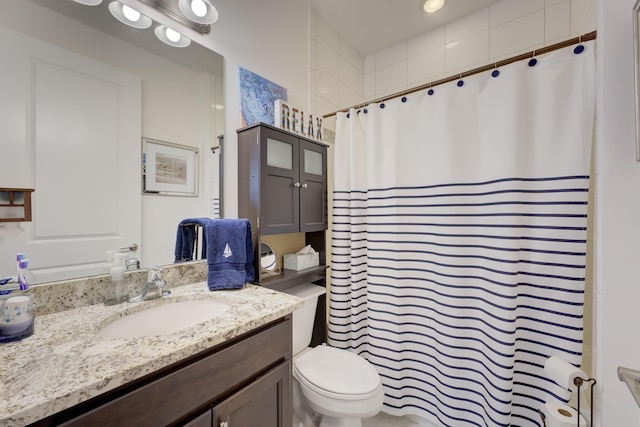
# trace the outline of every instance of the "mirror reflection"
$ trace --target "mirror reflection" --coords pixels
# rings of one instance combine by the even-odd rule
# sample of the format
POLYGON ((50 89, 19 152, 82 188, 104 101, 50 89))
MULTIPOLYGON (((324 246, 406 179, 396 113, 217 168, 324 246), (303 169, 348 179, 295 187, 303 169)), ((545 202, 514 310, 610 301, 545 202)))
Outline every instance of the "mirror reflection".
POLYGON ((6 162, 0 170, 1 187, 34 188, 32 222, 22 222, 19 229, 0 226, 0 277, 15 275, 16 253, 25 253, 29 259, 31 284, 105 273, 108 252, 115 251, 136 259, 142 266, 172 264, 177 223, 183 218, 197 216, 220 217, 220 163, 219 136, 224 134, 223 58, 194 41, 184 48, 172 47, 160 41, 154 34, 154 25, 147 29, 130 28, 113 18, 105 1, 100 6, 86 6, 71 0, 24 0, 0 3, 0 52, 4 58, 0 73, 0 123, 1 153, 6 162), (142 194, 142 137, 199 149, 198 195, 186 197, 142 194))
POLYGON ((260 254, 261 273, 277 273, 277 254, 269 244, 265 242, 261 242, 260 250, 260 254))

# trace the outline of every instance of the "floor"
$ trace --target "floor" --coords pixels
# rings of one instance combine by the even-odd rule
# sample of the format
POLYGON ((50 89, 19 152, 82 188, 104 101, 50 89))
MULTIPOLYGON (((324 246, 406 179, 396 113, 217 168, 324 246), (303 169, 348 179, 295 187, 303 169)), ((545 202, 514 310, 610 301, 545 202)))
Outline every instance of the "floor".
POLYGON ((362 427, 422 427, 422 425, 415 422, 407 418, 403 417, 396 417, 383 413, 381 413, 376 416, 372 418, 363 419, 362 423, 362 427))
MULTIPOLYGON (((419 424, 405 417, 396 417, 383 413, 381 413, 374 417, 365 419, 362 420, 362 427, 427 427, 429 424, 419 424)), ((303 422, 302 424, 294 414, 293 427, 307 427, 303 422)))

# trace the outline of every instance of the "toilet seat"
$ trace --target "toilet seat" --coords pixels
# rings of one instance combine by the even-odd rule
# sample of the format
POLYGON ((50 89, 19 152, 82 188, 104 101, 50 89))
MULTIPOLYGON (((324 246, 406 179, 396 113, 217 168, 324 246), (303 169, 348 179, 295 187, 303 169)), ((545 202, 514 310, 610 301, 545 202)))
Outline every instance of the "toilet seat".
POLYGON ((304 385, 315 392, 328 397, 344 400, 361 400, 373 397, 380 393, 381 385, 379 375, 373 366, 361 357, 349 351, 322 345, 309 351, 296 360, 294 364, 294 376, 304 385))

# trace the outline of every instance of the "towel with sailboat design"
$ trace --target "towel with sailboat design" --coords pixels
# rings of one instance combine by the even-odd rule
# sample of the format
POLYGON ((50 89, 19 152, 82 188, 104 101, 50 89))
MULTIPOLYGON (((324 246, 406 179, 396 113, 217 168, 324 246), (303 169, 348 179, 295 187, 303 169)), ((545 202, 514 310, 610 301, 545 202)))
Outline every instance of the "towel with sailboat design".
POLYGON ((223 219, 195 218, 183 220, 180 224, 196 223, 203 226, 203 239, 207 242, 202 246, 206 248, 206 257, 208 265, 207 283, 210 290, 231 289, 241 289, 245 283, 252 282, 255 277, 254 261, 251 232, 251 223, 246 219, 223 219))

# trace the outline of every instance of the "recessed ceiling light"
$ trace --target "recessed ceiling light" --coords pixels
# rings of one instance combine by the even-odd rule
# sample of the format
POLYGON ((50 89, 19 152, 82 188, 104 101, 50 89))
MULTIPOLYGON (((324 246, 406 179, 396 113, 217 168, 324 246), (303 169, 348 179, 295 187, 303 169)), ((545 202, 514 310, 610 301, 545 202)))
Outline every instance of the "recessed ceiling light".
POLYGON ((145 29, 150 27, 152 23, 151 19, 132 8, 117 1, 114 1, 109 4, 109 10, 114 17, 123 23, 134 28, 141 29, 145 29))
POLYGON ((429 13, 433 13, 439 10, 444 6, 445 0, 421 0, 420 5, 421 10, 424 12, 429 13))
POLYGON ((190 45, 191 40, 182 35, 178 32, 174 30, 163 25, 160 25, 155 28, 154 32, 158 39, 159 39, 166 44, 175 47, 186 47, 190 45))
POLYGON ((211 4, 209 0, 179 0, 178 6, 183 15, 194 22, 205 25, 215 23, 218 19, 218 13, 215 7, 211 4))

